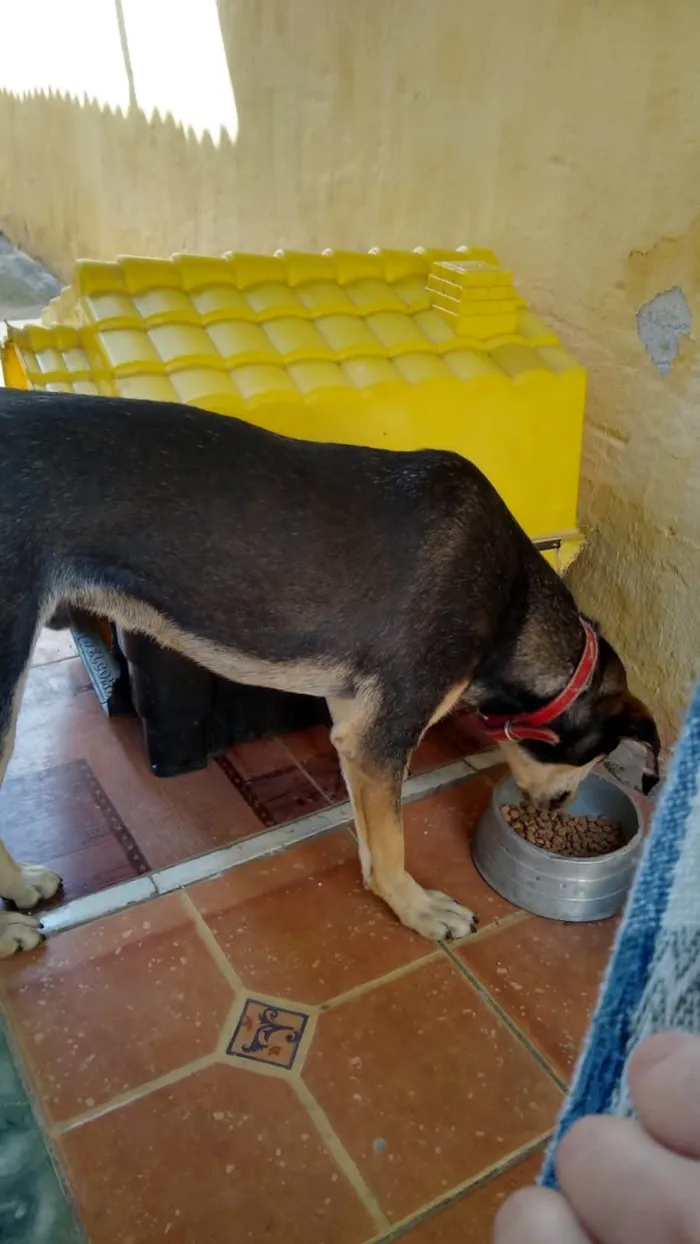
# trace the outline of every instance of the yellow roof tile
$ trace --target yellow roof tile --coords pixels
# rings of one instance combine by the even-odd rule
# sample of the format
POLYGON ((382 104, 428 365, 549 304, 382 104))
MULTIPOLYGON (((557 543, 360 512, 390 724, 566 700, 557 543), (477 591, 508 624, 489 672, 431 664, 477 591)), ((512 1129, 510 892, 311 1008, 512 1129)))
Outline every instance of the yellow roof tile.
POLYGON ((489 249, 437 249, 305 252, 279 251, 274 255, 228 254, 221 256, 178 254, 169 259, 122 256, 112 263, 79 261, 71 283, 46 310, 42 325, 10 330, 3 359, 7 383, 30 387, 179 401, 256 420, 281 432, 402 448, 432 445, 455 449, 481 464, 530 531, 574 530, 585 382, 584 372, 517 292, 512 277, 489 249))

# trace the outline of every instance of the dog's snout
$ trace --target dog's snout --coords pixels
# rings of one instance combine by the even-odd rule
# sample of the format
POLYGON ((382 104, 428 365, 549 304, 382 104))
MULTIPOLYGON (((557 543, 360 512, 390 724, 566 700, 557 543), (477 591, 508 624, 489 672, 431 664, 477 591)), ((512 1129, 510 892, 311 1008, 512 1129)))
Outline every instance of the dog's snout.
POLYGON ((521 788, 524 800, 534 806, 537 810, 542 811, 550 812, 559 810, 563 808, 570 802, 573 797, 572 792, 566 791, 552 795, 529 792, 527 789, 521 788))

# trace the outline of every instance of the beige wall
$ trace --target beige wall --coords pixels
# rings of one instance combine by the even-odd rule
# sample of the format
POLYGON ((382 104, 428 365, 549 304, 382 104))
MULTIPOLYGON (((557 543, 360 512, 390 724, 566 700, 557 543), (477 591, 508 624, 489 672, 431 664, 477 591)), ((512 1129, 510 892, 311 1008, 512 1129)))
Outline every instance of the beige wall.
POLYGON ((512 266, 522 288, 591 370, 581 514, 593 536, 572 577, 583 606, 597 614, 630 663, 636 687, 650 696, 669 732, 697 669, 700 610, 700 384, 696 341, 684 338, 679 359, 665 379, 656 371, 637 336, 636 311, 669 287, 680 286, 697 323, 700 310, 700 6, 692 0, 301 0, 219 0, 220 20, 241 124, 237 142, 189 138, 170 121, 149 122, 135 109, 127 118, 69 100, 0 98, 0 214, 9 235, 68 277, 75 256, 112 257, 115 253, 298 247, 487 243, 512 266))

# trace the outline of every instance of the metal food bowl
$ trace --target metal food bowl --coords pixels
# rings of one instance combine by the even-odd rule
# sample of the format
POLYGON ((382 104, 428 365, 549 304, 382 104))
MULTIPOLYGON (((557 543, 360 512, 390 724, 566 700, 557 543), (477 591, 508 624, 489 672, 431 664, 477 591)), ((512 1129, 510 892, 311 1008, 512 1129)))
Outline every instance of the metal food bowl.
POLYGON ((473 861, 485 881, 503 897, 515 905, 537 915, 566 922, 584 922, 605 919, 617 913, 622 907, 636 870, 642 846, 642 821, 638 807, 621 786, 611 778, 595 773, 583 780, 574 800, 566 809, 567 814, 610 817, 621 826, 627 845, 605 855, 592 858, 568 858, 531 844, 507 824, 500 810, 504 805, 522 802, 522 796, 514 780, 508 776, 495 787, 490 805, 478 824, 473 843, 473 861))

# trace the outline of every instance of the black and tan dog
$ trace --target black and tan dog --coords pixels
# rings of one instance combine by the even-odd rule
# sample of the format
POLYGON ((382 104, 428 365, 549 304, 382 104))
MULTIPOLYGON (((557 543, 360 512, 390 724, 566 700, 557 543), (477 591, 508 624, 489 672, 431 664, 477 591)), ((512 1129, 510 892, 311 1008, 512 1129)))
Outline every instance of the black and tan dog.
MULTIPOLYGON (((333 720, 333 736, 354 808, 363 878, 405 924, 432 939, 463 936, 473 928, 475 916, 443 893, 423 890, 405 869, 400 803, 406 762, 428 726, 465 699, 485 715, 523 791, 542 804, 562 802, 596 762, 628 737, 649 744, 656 766, 660 741, 648 711, 628 693, 623 665, 607 642, 584 627, 570 592, 531 544, 486 479, 473 465, 454 454, 429 450, 399 453, 282 438, 240 421, 170 404, 0 390, 0 778, 9 760, 23 682, 38 632, 58 607, 68 604, 111 617, 233 680, 327 697, 333 720)), ((41 867, 16 863, 3 848, 0 852, 0 895, 25 909, 56 892, 60 878, 41 867)), ((0 915, 0 956, 37 944, 41 935, 31 917, 7 912, 0 915)))

